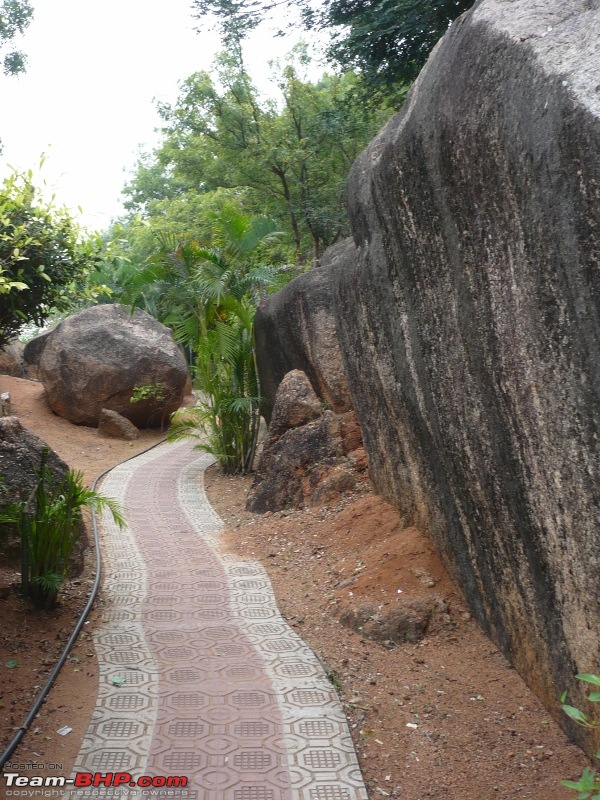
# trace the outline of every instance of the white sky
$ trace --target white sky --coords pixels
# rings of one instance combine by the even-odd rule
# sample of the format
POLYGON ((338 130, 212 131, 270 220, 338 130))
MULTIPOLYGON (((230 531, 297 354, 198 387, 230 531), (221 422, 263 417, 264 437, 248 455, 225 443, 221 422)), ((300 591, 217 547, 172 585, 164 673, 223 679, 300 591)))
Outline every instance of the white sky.
MULTIPOLYGON (((34 169, 37 184, 46 181, 59 203, 68 205, 78 217, 77 205, 83 208, 82 223, 101 230, 120 212, 120 192, 135 161, 139 145, 156 143, 154 128, 160 124, 152 98, 175 101, 178 82, 199 70, 207 70, 221 45, 216 33, 193 31, 201 23, 191 18, 189 0, 32 0, 36 15, 19 45, 28 57, 27 73, 18 77, 0 76, 0 138, 4 147, 0 160, 0 180, 7 174, 9 165, 21 170, 34 169), (37 169, 42 152, 49 156, 40 174, 37 169)), ((245 57, 249 72, 261 90, 268 92, 268 61, 291 50, 292 39, 273 39, 269 30, 258 30, 249 41, 245 57)))

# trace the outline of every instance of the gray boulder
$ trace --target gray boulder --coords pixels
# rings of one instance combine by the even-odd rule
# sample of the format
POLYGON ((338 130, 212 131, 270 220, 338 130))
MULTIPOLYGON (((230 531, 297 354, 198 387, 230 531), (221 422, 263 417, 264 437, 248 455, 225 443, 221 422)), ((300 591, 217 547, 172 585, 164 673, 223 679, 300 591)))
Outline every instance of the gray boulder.
POLYGON ((600 655, 600 602, 598 591, 600 500, 600 282, 598 278, 600 239, 600 5, 598 0, 483 0, 455 23, 433 52, 404 105, 353 166, 348 192, 356 254, 338 274, 334 290, 338 331, 356 413, 359 418, 375 487, 433 537, 446 565, 461 586, 475 616, 562 725, 592 752, 592 733, 571 724, 559 709, 558 696, 568 687, 574 706, 583 700, 574 673, 597 671, 600 655))
POLYGON ((268 297, 256 314, 254 326, 258 369, 262 394, 264 401, 261 411, 266 420, 270 420, 277 390, 284 376, 292 370, 301 370, 307 375, 317 396, 327 402, 336 413, 351 409, 350 393, 338 342, 331 286, 332 270, 344 257, 349 248, 353 250, 352 242, 348 240, 328 249, 319 266, 293 280, 277 293, 268 297))
POLYGON ((131 441, 139 439, 139 432, 135 425, 117 412, 106 409, 102 409, 99 417, 98 432, 99 434, 109 438, 115 438, 131 441))
POLYGON ((256 513, 309 506, 325 502, 356 486, 356 478, 345 456, 340 417, 329 410, 324 411, 305 374, 300 371, 292 371, 284 377, 277 392, 272 422, 259 459, 247 501, 247 509, 256 513))
POLYGON ((39 376, 45 388, 49 405, 55 413, 75 423, 97 426, 102 408, 116 411, 139 427, 157 427, 167 423, 169 415, 181 405, 188 372, 186 361, 169 330, 145 312, 137 310, 132 315, 129 310, 117 305, 102 305, 86 309, 62 321, 47 337, 39 361, 39 376))
POLYGON ((355 488, 356 478, 343 456, 339 431, 339 419, 332 411, 325 411, 320 418, 299 427, 291 428, 281 435, 267 439, 257 465, 252 485, 248 495, 246 509, 256 513, 317 505, 338 497, 340 493, 355 488))
POLYGON ((42 353, 49 339, 53 332, 53 329, 50 329, 29 340, 24 346, 23 359, 24 369, 29 378, 37 379, 39 374, 39 365, 42 353))
POLYGON ((0 374, 10 375, 16 377, 23 377, 24 372, 23 367, 23 358, 24 344, 17 339, 8 343, 4 348, 0 350, 0 374))
POLYGON ((286 374, 279 386, 276 404, 269 428, 269 433, 271 437, 277 436, 289 429, 298 427, 320 417, 324 410, 323 406, 316 395, 305 373, 299 370, 293 370, 286 374))
POLYGON ((53 484, 58 484, 66 477, 68 465, 40 438, 22 426, 18 418, 14 416, 0 417, 0 474, 2 478, 0 485, 0 506, 23 498, 27 499, 35 487, 44 449, 49 448, 47 465, 51 472, 53 484))

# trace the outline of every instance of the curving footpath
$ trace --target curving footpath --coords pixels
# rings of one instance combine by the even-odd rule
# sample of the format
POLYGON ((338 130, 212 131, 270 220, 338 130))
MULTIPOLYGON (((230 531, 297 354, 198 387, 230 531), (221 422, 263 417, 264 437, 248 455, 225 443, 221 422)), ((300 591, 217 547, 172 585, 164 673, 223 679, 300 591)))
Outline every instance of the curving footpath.
POLYGON ((341 705, 317 658, 280 616, 267 575, 260 564, 220 553, 217 540, 222 523, 204 496, 203 471, 213 461, 185 444, 163 445, 114 469, 103 482, 102 491, 123 503, 129 526, 123 532, 105 518, 102 523, 102 553, 104 570, 102 622, 94 633, 101 677, 96 707, 73 772, 78 773, 127 773, 132 777, 122 787, 72 788, 64 798, 188 798, 192 800, 366 800, 367 796, 341 705), (168 786, 170 777, 187 777, 186 788, 168 786), (142 775, 156 786, 143 789, 136 785, 142 775))

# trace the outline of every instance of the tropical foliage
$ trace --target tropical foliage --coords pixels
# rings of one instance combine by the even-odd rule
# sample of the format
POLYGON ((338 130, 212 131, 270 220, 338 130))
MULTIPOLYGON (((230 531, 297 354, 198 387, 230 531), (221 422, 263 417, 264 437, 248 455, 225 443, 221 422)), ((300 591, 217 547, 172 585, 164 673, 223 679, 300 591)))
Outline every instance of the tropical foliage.
POLYGON ((225 474, 246 473, 252 469, 260 418, 260 394, 253 348, 253 319, 260 296, 281 277, 278 270, 261 262, 261 251, 280 236, 273 221, 263 216, 250 217, 227 205, 215 219, 211 248, 201 247, 196 242, 187 242, 171 255, 171 263, 181 265, 178 271, 188 285, 187 304, 167 317, 177 337, 188 345, 195 356, 195 384, 201 395, 197 407, 176 413, 172 419, 170 438, 194 437, 200 441, 198 447, 215 455, 225 474))
POLYGON ((89 508, 99 512, 108 510, 117 524, 122 527, 124 523, 120 507, 111 499, 84 487, 82 472, 69 471, 64 480, 56 486, 52 486, 52 477, 47 465, 47 451, 45 451, 39 468, 35 490, 28 498, 6 505, 0 512, 0 523, 15 525, 21 538, 22 565, 21 584, 23 593, 30 597, 36 607, 48 610, 55 605, 58 593, 67 573, 71 556, 78 538, 82 509, 89 508))

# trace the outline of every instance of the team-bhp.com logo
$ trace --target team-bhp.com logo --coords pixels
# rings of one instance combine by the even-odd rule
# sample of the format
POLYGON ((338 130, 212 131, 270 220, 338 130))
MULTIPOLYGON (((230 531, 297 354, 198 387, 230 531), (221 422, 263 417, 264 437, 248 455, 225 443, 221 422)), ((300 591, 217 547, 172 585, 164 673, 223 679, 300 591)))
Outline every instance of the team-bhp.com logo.
POLYGON ((45 789, 61 788, 86 789, 92 789, 102 787, 117 788, 121 787, 150 788, 185 788, 188 784, 188 778, 184 776, 142 776, 136 779, 128 772, 111 772, 103 773, 79 772, 72 778, 67 778, 63 776, 32 776, 9 772, 4 774, 7 796, 13 797, 24 796, 30 796, 27 791, 34 788, 45 789))

